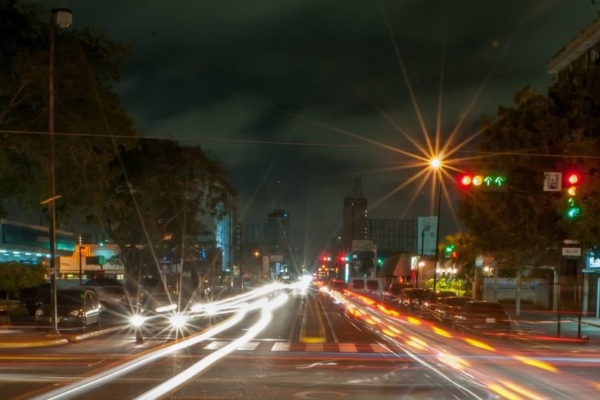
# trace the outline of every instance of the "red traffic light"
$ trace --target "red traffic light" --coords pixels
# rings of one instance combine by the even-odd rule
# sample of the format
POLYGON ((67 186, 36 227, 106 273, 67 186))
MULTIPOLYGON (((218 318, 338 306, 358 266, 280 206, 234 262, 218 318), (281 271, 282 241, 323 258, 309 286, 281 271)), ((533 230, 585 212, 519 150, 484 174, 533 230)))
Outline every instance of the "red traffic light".
POLYGON ((466 187, 471 185, 472 181, 472 177, 469 175, 463 175, 460 179, 459 181, 461 185, 466 187))
POLYGON ((578 174, 573 173, 568 176, 568 183, 572 185, 578 184, 580 179, 578 174))

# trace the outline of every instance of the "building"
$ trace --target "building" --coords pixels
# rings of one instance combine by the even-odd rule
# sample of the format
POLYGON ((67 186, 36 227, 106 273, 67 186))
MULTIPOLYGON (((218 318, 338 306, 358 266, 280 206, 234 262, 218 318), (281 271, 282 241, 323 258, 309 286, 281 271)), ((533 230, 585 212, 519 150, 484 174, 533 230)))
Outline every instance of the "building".
POLYGON ((379 254, 417 253, 417 220, 372 219, 367 220, 367 239, 373 241, 377 246, 379 254))
POLYGON ((347 252, 352 250, 352 242, 355 240, 366 240, 368 235, 367 222, 367 209, 368 203, 367 199, 362 196, 362 186, 361 179, 357 178, 355 181, 354 192, 354 197, 346 197, 344 200, 343 217, 342 238, 342 248, 347 252))
MULTIPOLYGON (((28 264, 44 264, 50 257, 50 249, 49 228, 43 226, 21 223, 2 219, 0 222, 0 262, 15 261, 28 264)), ((55 252, 57 256, 71 256, 76 248, 76 240, 75 235, 71 232, 56 230, 56 248, 55 252)))
POLYGON ((264 245, 267 252, 272 255, 289 253, 289 246, 288 237, 290 226, 290 214, 283 209, 276 209, 267 214, 267 222, 264 226, 264 245))
POLYGON ((574 69, 585 69, 594 66, 600 65, 600 17, 598 17, 565 46, 556 53, 547 63, 547 72, 551 74, 558 74, 559 78, 574 69))

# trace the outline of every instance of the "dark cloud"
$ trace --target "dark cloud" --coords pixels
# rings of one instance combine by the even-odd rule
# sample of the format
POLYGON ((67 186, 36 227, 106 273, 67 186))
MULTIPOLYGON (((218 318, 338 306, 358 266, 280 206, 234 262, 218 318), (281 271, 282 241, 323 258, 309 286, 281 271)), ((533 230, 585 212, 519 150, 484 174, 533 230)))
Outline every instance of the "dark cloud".
MULTIPOLYGON (((105 27, 112 38, 132 45, 133 51, 117 89, 145 134, 152 137, 180 137, 194 139, 228 167, 241 195, 241 206, 247 221, 262 222, 268 209, 282 205, 292 212, 294 233, 299 242, 309 237, 312 251, 325 243, 341 222, 343 196, 352 194, 353 180, 362 175, 365 194, 373 204, 415 174, 417 170, 379 171, 414 161, 410 156, 374 148, 371 140, 417 153, 415 146, 384 117, 384 113, 422 146, 426 146, 419 121, 385 23, 386 14, 426 126, 432 136, 435 128, 441 75, 443 79, 442 127, 445 139, 465 114, 465 121, 456 141, 466 138, 477 129, 479 114, 493 115, 498 105, 511 104, 514 91, 530 83, 542 91, 551 81, 545 71, 546 61, 596 16, 596 11, 586 0, 510 0, 499 2, 468 0, 429 0, 381 1, 371 0, 347 1, 271 1, 160 1, 75 0, 65 2, 74 9, 74 26, 105 27), (202 142, 203 139, 251 140, 360 145, 364 148, 315 147, 202 142), (442 52, 446 53, 443 73, 441 68, 442 52)), ((386 218, 410 218, 430 212, 432 187, 415 182, 371 209, 370 216, 386 218)), ((443 221, 447 232, 455 229, 450 204, 445 206, 443 221)))

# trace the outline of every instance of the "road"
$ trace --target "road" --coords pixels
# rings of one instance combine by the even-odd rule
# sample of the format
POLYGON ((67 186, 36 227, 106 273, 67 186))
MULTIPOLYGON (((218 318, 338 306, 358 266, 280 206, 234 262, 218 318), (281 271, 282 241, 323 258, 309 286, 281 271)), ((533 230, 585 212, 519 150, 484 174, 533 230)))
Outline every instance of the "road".
POLYGON ((125 331, 56 348, 7 351, 0 357, 1 387, 4 398, 48 398, 49 390, 80 386, 64 398, 106 399, 139 398, 207 399, 211 398, 290 399, 437 398, 531 398, 596 398, 598 389, 597 354, 580 347, 561 348, 524 342, 508 343, 491 338, 460 337, 412 317, 390 315, 356 298, 344 298, 366 317, 346 317, 337 303, 314 296, 319 313, 302 296, 294 296, 268 313, 267 308, 278 299, 273 295, 268 301, 240 316, 235 312, 210 319, 195 320, 187 340, 165 332, 141 344, 136 342, 133 332, 125 331), (191 373, 179 384, 165 382, 190 368, 202 369, 198 374, 191 373), (321 340, 310 334, 311 318, 313 326, 324 325, 321 340), (164 353, 130 368, 128 365, 158 352, 164 353), (223 330, 216 334, 205 335, 204 326, 223 330), (167 387, 164 393, 149 392, 162 384, 167 387), (101 384, 81 389, 88 379, 101 384), (109 379, 102 376, 117 370, 120 375, 109 379), (237 322, 230 327, 224 325, 236 318, 237 322), (256 329, 263 322, 264 330, 256 329), (244 334, 249 338, 239 342, 244 334))

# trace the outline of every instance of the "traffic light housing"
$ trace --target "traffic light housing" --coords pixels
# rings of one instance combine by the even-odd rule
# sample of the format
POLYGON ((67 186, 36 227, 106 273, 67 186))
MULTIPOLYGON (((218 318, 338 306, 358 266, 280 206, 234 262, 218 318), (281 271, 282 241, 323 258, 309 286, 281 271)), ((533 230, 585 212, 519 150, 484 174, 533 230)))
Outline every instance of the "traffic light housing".
POLYGON ((580 214, 581 210, 579 205, 578 194, 578 189, 581 181, 581 177, 579 173, 575 172, 571 172, 566 175, 566 193, 567 197, 566 201, 567 203, 565 213, 566 218, 570 220, 576 219, 580 214))
POLYGON ((497 173, 464 173, 458 177, 459 186, 467 190, 490 191, 496 192, 501 191, 506 191, 507 179, 505 175, 497 173))

